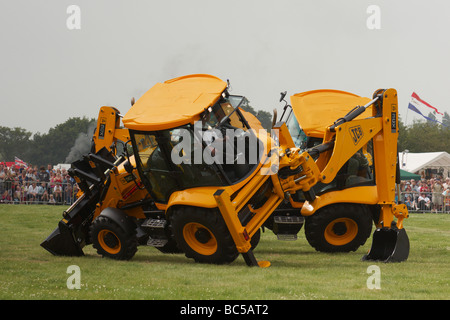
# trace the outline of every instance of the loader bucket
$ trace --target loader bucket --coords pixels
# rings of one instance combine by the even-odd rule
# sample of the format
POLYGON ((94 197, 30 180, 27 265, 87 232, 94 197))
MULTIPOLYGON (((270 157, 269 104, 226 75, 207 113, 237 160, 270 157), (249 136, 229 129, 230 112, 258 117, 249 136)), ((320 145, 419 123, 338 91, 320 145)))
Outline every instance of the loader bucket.
POLYGON ((70 227, 65 224, 60 222, 58 226, 41 244, 42 247, 54 255, 61 256, 84 256, 81 246, 75 241, 73 233, 70 227))
POLYGON ((399 262, 406 261, 408 257, 410 248, 409 239, 404 228, 400 229, 384 229, 376 229, 373 235, 373 242, 370 251, 361 259, 364 261, 372 261, 393 262, 399 262))

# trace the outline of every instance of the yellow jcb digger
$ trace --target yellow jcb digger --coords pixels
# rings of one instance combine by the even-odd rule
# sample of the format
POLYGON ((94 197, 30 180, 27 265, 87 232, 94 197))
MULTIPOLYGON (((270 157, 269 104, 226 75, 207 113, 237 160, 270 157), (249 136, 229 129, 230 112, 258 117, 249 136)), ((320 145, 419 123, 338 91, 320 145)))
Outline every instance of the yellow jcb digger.
MULTIPOLYGON (((158 83, 136 101, 122 119, 124 129, 120 125, 121 114, 113 107, 102 107, 93 139, 92 152, 73 164, 69 173, 78 183, 82 192, 76 202, 64 212, 57 228, 41 245, 54 255, 83 255, 82 248, 91 242, 100 255, 116 259, 132 259, 139 245, 151 245, 166 253, 181 252, 198 262, 221 264, 233 262, 241 253, 248 266, 269 266, 269 262, 256 260, 253 251, 259 240, 261 228, 268 227, 279 235, 297 233, 306 217, 306 227, 326 238, 335 247, 340 247, 339 236, 347 237, 357 231, 358 225, 352 225, 352 219, 336 216, 330 208, 334 205, 340 206, 339 212, 367 207, 376 224, 372 247, 364 260, 405 261, 409 253, 409 241, 403 226, 403 219, 409 216, 405 205, 395 203, 395 190, 398 125, 397 92, 393 89, 377 90, 366 105, 358 106, 323 127, 321 136, 313 137, 306 128, 302 128, 304 134, 317 139, 310 145, 297 147, 285 121, 292 119, 286 107, 281 121, 275 122, 271 135, 261 128, 257 119, 245 110, 246 98, 228 93, 227 83, 211 75, 190 75, 158 83), (337 189, 341 170, 348 170, 350 162, 369 158, 372 169, 368 185, 337 189), (317 215, 334 217, 329 225, 307 221, 317 215), (118 144, 123 144, 123 154, 117 154, 118 144), (369 117, 360 117, 371 107, 369 117)), ((321 118, 313 109, 307 112, 321 118)), ((348 173, 347 179, 360 179, 348 173)))

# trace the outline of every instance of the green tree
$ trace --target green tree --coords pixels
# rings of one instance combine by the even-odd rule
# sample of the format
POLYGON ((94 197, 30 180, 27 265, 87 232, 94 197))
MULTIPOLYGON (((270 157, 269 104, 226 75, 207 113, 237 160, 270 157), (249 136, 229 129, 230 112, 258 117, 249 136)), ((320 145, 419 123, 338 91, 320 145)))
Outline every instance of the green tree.
POLYGON ((261 110, 259 110, 256 114, 256 116, 261 123, 261 124, 265 130, 266 129, 269 133, 272 128, 272 116, 269 112, 261 110))
POLYGON ((450 128, 450 115, 446 112, 445 111, 442 119, 442 122, 445 127, 450 128))
POLYGON ((400 117, 399 118, 398 124, 399 126, 398 147, 398 151, 400 152, 409 148, 406 148, 408 138, 408 134, 409 134, 408 128, 402 121, 400 117))
POLYGON ((85 117, 82 118, 76 117, 74 118, 69 118, 66 122, 57 125, 49 130, 48 134, 37 134, 33 137, 32 146, 29 150, 28 155, 30 159, 34 159, 32 163, 39 165, 64 163, 71 150, 80 134, 90 135, 91 139, 93 132, 88 132, 88 129, 95 123, 95 119, 89 119, 85 117))
POLYGON ((30 138, 32 133, 24 129, 19 127, 11 128, 0 126, 0 154, 4 157, 0 160, 9 161, 14 161, 15 155, 25 161, 25 156, 30 144, 30 138))
POLYGON ((450 138, 449 134, 450 130, 447 128, 437 123, 430 121, 414 121, 412 125, 408 126, 407 128, 400 132, 399 141, 399 151, 407 149, 411 152, 421 153, 422 152, 430 152, 443 151, 450 152, 450 145, 448 142, 450 138))

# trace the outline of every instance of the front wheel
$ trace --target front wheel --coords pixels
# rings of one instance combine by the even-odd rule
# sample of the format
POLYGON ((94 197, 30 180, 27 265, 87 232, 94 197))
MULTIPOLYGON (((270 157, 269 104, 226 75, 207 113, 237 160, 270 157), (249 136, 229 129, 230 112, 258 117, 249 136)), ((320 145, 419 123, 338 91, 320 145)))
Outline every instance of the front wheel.
POLYGON ((102 256, 118 260, 129 260, 134 256, 137 250, 137 244, 136 231, 132 230, 126 231, 120 226, 109 218, 99 215, 93 222, 90 228, 90 236, 93 246, 97 251, 102 256))
POLYGON ((372 217, 367 207, 363 205, 340 203, 327 206, 320 209, 315 213, 305 219, 305 235, 310 245, 320 252, 347 252, 354 251, 364 244, 371 234, 372 226, 372 217))
POLYGON ((193 258, 196 262, 218 264, 224 264, 233 262, 239 255, 233 240, 223 219, 217 209, 212 209, 182 206, 175 209, 171 218, 174 236, 178 245, 188 258, 193 258))

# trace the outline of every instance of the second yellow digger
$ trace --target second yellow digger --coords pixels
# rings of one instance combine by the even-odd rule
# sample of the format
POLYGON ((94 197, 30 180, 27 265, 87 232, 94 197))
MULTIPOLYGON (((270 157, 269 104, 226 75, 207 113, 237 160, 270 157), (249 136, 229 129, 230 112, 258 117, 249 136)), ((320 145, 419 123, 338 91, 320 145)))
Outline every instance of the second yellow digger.
POLYGON ((256 260, 253 250, 258 243, 261 228, 269 228, 281 238, 292 238, 300 229, 306 216, 305 230, 309 242, 319 251, 355 251, 370 235, 373 220, 376 226, 371 250, 364 256, 364 260, 405 261, 409 253, 409 241, 403 226, 403 219, 409 216, 405 205, 395 203, 395 187, 397 175, 397 155, 398 117, 397 94, 394 89, 376 90, 371 100, 336 91, 318 91, 291 96, 293 107, 286 105, 280 122, 275 120, 271 135, 262 129, 257 119, 245 110, 246 98, 229 94, 227 83, 211 75, 190 75, 156 84, 135 103, 122 119, 118 110, 111 107, 101 107, 91 153, 73 163, 70 172, 82 190, 76 202, 64 212, 57 228, 41 245, 54 255, 82 255, 84 246, 91 243, 101 255, 116 259, 132 259, 139 245, 151 245, 166 253, 181 252, 199 262, 220 264, 233 262, 241 253, 249 266, 269 266, 269 262, 256 260), (302 110, 310 101, 321 101, 321 105, 341 110, 342 115, 329 121, 328 115, 340 112, 324 113, 318 109, 302 110), (308 121, 312 126, 302 124, 303 115, 323 122, 308 121), (117 152, 119 143, 123 145, 123 155, 117 152))

